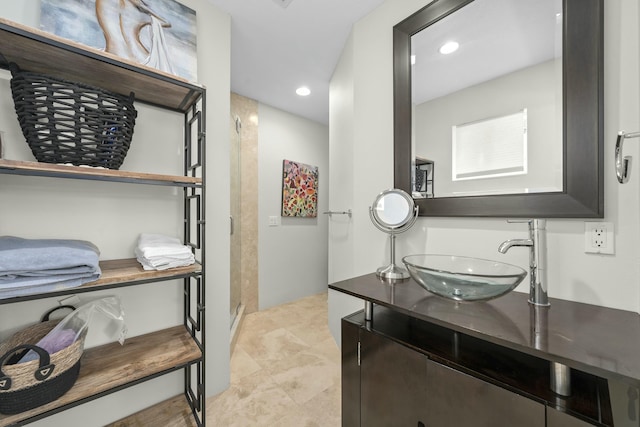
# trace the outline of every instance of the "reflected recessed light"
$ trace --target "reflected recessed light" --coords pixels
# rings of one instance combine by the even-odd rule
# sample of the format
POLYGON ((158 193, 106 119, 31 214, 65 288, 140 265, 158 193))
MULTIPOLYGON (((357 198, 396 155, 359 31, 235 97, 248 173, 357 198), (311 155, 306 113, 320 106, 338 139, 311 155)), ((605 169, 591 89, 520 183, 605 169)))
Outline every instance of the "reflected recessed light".
POLYGON ((300 96, 308 96, 311 92, 309 88, 307 87, 301 87, 296 90, 296 94, 297 94, 300 96))
POLYGON ((457 42, 453 41, 449 41, 441 46, 438 51, 442 54, 449 54, 454 52, 459 48, 459 44, 457 42))

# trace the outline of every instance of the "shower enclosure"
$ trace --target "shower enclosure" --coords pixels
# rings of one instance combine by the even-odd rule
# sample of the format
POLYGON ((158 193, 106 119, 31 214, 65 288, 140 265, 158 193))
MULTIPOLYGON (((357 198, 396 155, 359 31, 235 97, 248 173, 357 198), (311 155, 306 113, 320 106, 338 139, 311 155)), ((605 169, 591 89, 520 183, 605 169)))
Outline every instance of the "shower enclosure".
POLYGON ((230 325, 233 328, 241 308, 241 226, 240 216, 241 210, 241 193, 240 189, 241 177, 241 171, 240 167, 241 155, 240 145, 241 141, 241 130, 242 124, 238 116, 231 117, 230 124, 230 219, 231 225, 230 248, 230 325))

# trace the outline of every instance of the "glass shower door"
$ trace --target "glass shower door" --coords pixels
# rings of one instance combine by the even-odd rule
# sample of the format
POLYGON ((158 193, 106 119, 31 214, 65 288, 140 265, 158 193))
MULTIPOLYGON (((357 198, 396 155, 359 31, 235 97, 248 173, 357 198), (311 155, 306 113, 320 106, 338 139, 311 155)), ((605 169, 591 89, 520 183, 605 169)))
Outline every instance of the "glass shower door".
POLYGON ((241 180, 240 159, 241 123, 239 117, 232 117, 230 121, 230 215, 231 227, 230 250, 230 326, 233 327, 241 305, 241 238, 240 215, 241 197, 240 184, 241 180))

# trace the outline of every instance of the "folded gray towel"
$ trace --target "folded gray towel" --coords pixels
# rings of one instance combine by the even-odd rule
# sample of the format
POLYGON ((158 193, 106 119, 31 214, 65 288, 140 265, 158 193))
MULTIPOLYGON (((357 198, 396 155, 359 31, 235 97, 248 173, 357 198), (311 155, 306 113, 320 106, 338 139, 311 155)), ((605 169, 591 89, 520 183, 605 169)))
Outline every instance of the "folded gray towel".
POLYGON ((63 276, 51 276, 47 278, 41 283, 36 281, 32 282, 25 281, 16 283, 9 283, 0 281, 0 299, 29 295, 40 293, 59 291, 80 286, 83 284, 96 280, 101 276, 99 272, 92 276, 77 278, 64 279, 63 276))
POLYGON ((25 239, 12 236, 0 236, 0 298, 5 298, 50 290, 60 290, 65 288, 79 286, 90 281, 97 280, 101 274, 99 266, 99 251, 97 247, 88 241, 55 239, 25 239))
POLYGON ((99 249, 90 242, 81 240, 45 239, 27 239, 10 236, 0 236, 0 275, 11 274, 20 274, 24 272, 50 270, 57 270, 85 266, 94 269, 98 267, 99 249))

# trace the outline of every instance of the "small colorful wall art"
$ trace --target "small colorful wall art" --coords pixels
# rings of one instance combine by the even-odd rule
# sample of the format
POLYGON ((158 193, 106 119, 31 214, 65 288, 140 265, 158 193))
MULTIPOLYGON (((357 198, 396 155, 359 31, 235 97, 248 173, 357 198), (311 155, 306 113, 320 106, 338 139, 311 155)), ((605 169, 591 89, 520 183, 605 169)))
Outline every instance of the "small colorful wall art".
POLYGON ((282 217, 317 217, 318 171, 318 167, 287 160, 283 160, 282 213, 282 217))
POLYGON ((196 25, 196 12, 189 8, 173 0, 41 0, 41 29, 54 34, 110 53, 129 60, 197 82, 196 25))

